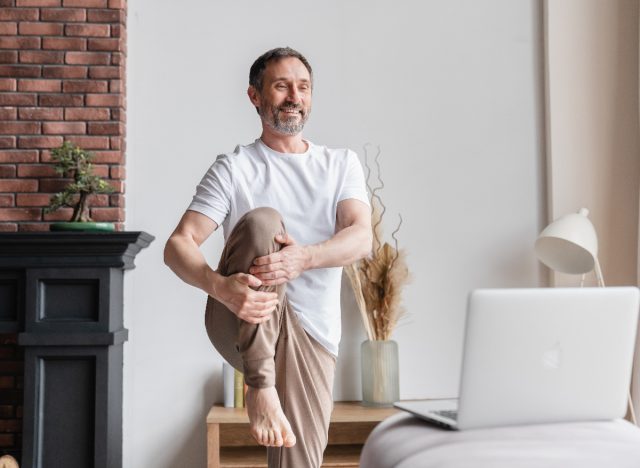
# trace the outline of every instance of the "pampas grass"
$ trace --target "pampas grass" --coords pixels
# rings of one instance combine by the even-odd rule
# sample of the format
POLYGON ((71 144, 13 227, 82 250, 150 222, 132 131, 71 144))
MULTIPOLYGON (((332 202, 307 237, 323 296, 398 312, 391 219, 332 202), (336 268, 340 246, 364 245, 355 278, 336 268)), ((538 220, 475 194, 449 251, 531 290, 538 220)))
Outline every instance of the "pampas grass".
POLYGON ((391 235, 394 245, 382 241, 382 222, 386 208, 378 193, 385 186, 380 176, 380 167, 378 161, 380 153, 379 147, 374 161, 377 167, 379 186, 372 188, 370 182, 371 170, 368 162, 367 145, 365 145, 365 163, 367 171, 367 186, 371 194, 373 237, 372 255, 344 268, 353 288, 357 305, 369 340, 389 340, 399 320, 407 312, 401 305, 401 296, 402 288, 409 282, 410 277, 406 262, 406 255, 403 250, 399 250, 396 235, 402 224, 401 215, 398 225, 391 235))

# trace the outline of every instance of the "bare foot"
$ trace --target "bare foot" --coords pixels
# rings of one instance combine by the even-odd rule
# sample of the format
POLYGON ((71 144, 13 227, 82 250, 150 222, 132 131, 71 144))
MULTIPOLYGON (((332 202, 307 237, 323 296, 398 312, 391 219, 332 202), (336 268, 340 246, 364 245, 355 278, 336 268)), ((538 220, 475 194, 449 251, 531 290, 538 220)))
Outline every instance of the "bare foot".
POLYGON ((253 436, 259 444, 266 446, 278 446, 292 447, 296 442, 296 438, 287 419, 282 411, 276 387, 258 388, 248 387, 246 395, 246 405, 250 422, 250 429, 253 436))

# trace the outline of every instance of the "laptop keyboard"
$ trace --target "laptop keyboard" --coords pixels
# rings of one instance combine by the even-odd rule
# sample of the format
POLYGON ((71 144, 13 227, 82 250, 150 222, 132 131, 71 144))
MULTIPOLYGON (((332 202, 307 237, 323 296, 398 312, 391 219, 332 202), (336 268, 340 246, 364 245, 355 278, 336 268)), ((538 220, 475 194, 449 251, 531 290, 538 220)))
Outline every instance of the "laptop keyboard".
POLYGON ((437 414, 437 415, 451 419, 455 421, 457 421, 457 414, 458 414, 457 410, 436 410, 438 411, 433 411, 433 413, 437 414))

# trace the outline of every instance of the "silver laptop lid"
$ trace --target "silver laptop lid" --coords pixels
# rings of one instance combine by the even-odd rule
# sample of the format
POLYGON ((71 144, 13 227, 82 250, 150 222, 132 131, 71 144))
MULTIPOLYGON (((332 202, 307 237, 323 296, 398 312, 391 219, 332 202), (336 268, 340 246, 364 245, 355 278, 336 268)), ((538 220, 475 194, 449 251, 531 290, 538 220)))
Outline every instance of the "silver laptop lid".
POLYGON ((640 296, 638 287, 611 287, 607 288, 555 288, 475 290, 469 296, 464 355, 460 387, 458 427, 462 429, 503 425, 585 420, 610 419, 624 416, 630 382, 640 296))

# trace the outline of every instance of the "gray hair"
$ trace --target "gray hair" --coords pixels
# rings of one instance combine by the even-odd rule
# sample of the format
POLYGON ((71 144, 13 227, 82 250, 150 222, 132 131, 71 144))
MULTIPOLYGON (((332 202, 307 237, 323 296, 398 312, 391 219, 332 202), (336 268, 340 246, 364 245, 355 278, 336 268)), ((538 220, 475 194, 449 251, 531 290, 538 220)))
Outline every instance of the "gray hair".
POLYGON ((255 88, 258 92, 262 91, 264 73, 268 63, 272 61, 276 61, 286 57, 294 57, 300 60, 308 70, 311 80, 311 85, 313 82, 313 75, 311 66, 305 57, 297 51, 289 47, 282 47, 269 50, 256 59, 250 69, 249 78, 249 84, 255 88))

